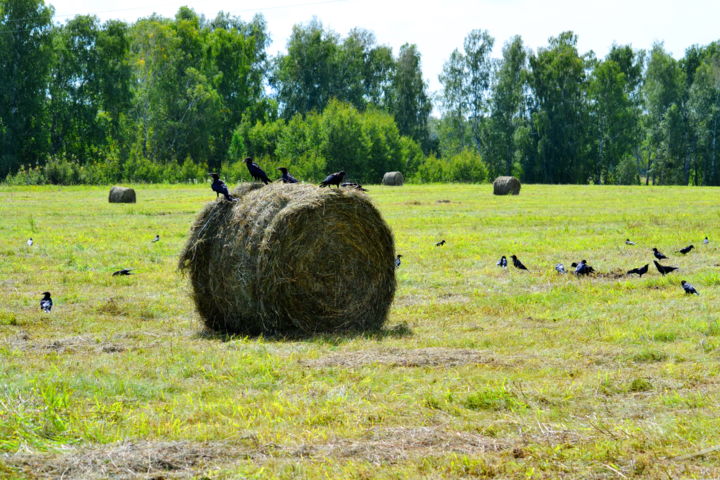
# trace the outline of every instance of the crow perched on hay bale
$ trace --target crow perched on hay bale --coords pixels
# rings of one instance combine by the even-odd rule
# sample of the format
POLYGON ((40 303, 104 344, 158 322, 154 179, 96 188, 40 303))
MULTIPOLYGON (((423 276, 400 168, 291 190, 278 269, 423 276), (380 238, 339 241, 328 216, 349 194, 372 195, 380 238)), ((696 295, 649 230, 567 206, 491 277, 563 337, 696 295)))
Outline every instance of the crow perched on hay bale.
POLYGON ((521 186, 520 182, 516 177, 508 176, 500 176, 495 179, 493 183, 493 194, 496 195, 509 195, 507 194, 518 195, 520 192, 521 186))
POLYGON ((394 267, 395 250, 393 236, 388 226, 365 194, 356 190, 330 190, 307 184, 289 184, 273 183, 267 186, 256 184, 243 184, 233 191, 236 202, 212 202, 206 205, 195 221, 179 261, 180 269, 189 274, 196 307, 206 326, 215 331, 255 335, 300 332, 308 333, 344 330, 367 330, 380 328, 386 319, 396 286, 394 267))
POLYGON ((113 186, 109 193, 109 203, 136 203, 136 195, 135 191, 131 188, 113 186))
POLYGON ((336 187, 340 188, 340 184, 344 178, 345 174, 345 171, 339 171, 329 175, 320 183, 320 187, 325 187, 329 185, 336 185, 336 187))
POLYGON ((393 186, 402 186, 404 182, 404 178, 401 172, 397 171, 387 172, 383 175, 382 185, 393 186))

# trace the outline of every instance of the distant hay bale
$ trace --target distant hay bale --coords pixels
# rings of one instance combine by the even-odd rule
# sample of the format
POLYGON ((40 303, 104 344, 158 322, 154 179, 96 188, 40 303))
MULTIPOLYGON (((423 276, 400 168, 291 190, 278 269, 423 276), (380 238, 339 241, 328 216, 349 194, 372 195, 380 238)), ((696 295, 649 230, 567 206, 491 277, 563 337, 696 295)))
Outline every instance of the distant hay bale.
POLYGON ((394 239, 388 226, 364 193, 354 189, 321 189, 314 185, 273 183, 269 185, 242 184, 233 193, 237 202, 212 201, 201 211, 191 228, 190 235, 179 260, 180 269, 189 274, 196 307, 206 326, 215 331, 253 335, 301 332, 309 333, 345 330, 378 330, 385 321, 395 293, 394 239))
POLYGON ((383 177, 382 182, 383 185, 392 186, 402 186, 404 182, 404 178, 401 172, 395 171, 391 172, 386 172, 383 177))
POLYGON ((109 203, 136 203, 136 194, 133 188, 127 188, 123 187, 113 186, 109 193, 109 203))
POLYGON ((517 195, 520 193, 521 185, 520 181, 516 177, 510 176, 500 176, 495 179, 493 183, 493 191, 494 195, 509 195, 507 194, 517 195))

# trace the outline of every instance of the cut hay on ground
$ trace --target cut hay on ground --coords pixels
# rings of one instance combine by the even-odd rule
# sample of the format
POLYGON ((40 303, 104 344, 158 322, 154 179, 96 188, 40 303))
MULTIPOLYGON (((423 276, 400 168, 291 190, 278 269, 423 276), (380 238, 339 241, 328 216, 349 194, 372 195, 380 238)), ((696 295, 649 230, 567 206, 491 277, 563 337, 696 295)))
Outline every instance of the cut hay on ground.
POLYGON ((394 241, 390 229, 364 193, 356 190, 321 189, 313 185, 276 183, 269 185, 243 184, 233 192, 237 202, 211 201, 197 217, 179 262, 180 268, 189 274, 196 306, 207 327, 219 332, 249 334, 274 334, 301 331, 307 333, 347 330, 372 330, 380 328, 385 321, 396 287, 394 264, 394 241))
POLYGON ((508 176, 501 176, 497 177, 493 183, 493 191, 494 195, 509 195, 507 194, 517 195, 520 193, 521 185, 520 181, 516 177, 508 176))
POLYGON ((135 189, 123 187, 113 186, 109 193, 109 203, 136 203, 136 194, 134 190, 135 189))
POLYGON ((404 182, 404 178, 401 172, 397 171, 391 172, 386 172, 383 177, 382 182, 383 185, 392 186, 402 186, 404 182))

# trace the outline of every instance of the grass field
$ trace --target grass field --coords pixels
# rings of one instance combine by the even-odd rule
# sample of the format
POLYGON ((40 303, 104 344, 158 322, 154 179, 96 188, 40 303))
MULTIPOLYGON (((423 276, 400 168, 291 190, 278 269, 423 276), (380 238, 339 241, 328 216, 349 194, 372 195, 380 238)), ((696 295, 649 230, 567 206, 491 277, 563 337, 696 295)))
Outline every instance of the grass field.
POLYGON ((371 187, 369 193, 394 231, 398 253, 403 253, 396 296, 386 330, 376 334, 318 336, 306 339, 228 338, 204 333, 194 312, 186 279, 176 271, 177 258, 195 214, 214 196, 207 185, 197 186, 139 186, 137 205, 107 204, 107 188, 0 188, 0 478, 16 478, 716 478, 720 473, 720 398, 720 189, 667 187, 524 186, 519 197, 493 197, 490 185, 371 187), (553 265, 584 259, 602 274, 595 278, 556 275, 553 265), (651 247, 658 246, 682 270, 662 278, 652 266, 651 247), (502 270, 494 264, 501 255, 517 254, 531 271, 502 270), (43 290, 51 291, 56 305, 49 316, 37 308, 43 290), (650 262, 650 273, 641 279, 617 275, 650 262), (701 296, 683 295, 682 278, 695 285, 701 296), (135 267, 134 277, 111 277, 113 270, 135 267), (672 252, 691 243, 697 248, 685 257, 672 252), (627 236, 638 243, 633 247, 623 244, 627 236))

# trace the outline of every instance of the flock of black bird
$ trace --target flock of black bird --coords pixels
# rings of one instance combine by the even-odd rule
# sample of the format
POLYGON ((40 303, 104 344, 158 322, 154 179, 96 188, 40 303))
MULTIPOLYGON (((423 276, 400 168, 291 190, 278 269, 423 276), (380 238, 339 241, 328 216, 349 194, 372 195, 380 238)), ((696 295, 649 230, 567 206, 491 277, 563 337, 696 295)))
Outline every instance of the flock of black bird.
MULTIPOLYGON (((366 192, 367 190, 358 183, 352 182, 342 183, 346 172, 340 171, 328 175, 318 186, 325 187, 335 185, 338 189, 341 187, 352 188, 366 192)), ((222 194, 226 201, 237 201, 230 193, 227 186, 217 173, 208 173, 213 180, 210 188, 216 193, 216 199, 222 194)), ((244 161, 252 178, 267 185, 271 181, 259 165, 254 162, 252 157, 246 157, 244 161)), ((661 265, 657 260, 668 259, 656 248, 652 248, 655 258, 654 263, 657 269, 663 276, 678 269, 678 267, 661 265)), ((574 262, 570 265, 574 268, 573 273, 578 276, 583 276, 595 273, 594 269, 583 259, 579 263, 574 262)), ((43 297, 40 302, 41 311, 50 312, 53 304, 50 292, 42 292, 43 297)), ((297 179, 291 175, 286 167, 277 168, 281 173, 279 180, 285 183, 298 183, 297 179)), ((627 275, 637 274, 641 277, 648 272, 649 263, 641 267, 628 270, 627 275)), ((681 284, 686 294, 692 294, 699 295, 696 289, 688 282, 682 279, 681 284)), ((528 271, 528 269, 515 255, 511 255, 513 266, 518 269, 528 271)), ((114 272, 112 276, 121 276, 132 275, 133 269, 122 269, 114 272)), ((496 264, 502 268, 507 268, 508 264, 506 256, 504 254, 496 264)), ((556 271, 561 274, 568 273, 563 264, 559 263, 554 266, 556 271)), ((693 249, 695 245, 690 245, 677 251, 685 256, 693 249)), ((395 268, 400 268, 402 255, 398 254, 394 260, 395 268)), ((435 243, 436 247, 444 246, 447 241, 443 239, 435 243)), ((27 242, 28 248, 34 244, 33 239, 29 238, 27 242)), ((633 246, 637 243, 626 239, 625 244, 633 246)), ((160 236, 156 235, 152 242, 154 243, 160 241, 160 236)), ((704 245, 709 243, 707 235, 703 241, 704 245)))

